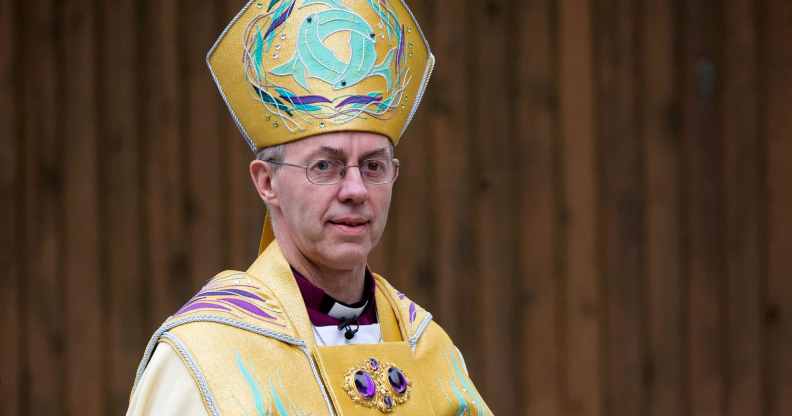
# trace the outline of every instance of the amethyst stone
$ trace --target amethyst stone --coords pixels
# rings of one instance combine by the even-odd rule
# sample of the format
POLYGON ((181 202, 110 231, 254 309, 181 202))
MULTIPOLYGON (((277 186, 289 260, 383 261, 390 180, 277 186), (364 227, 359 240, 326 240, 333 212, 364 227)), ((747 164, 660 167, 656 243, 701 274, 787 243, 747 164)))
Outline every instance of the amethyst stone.
POLYGON ((365 400, 371 400, 375 396, 376 392, 376 388, 375 384, 373 380, 369 374, 363 371, 357 371, 354 376, 355 386, 357 390, 365 400))
POLYGON ((385 395, 383 400, 384 406, 385 404, 386 409, 391 409, 393 406, 393 402, 390 396, 389 395, 385 395))
POLYGON ((378 360, 377 360, 374 358, 370 358, 368 362, 370 368, 374 371, 378 371, 380 367, 379 364, 378 360))
POLYGON ((404 394, 408 386, 408 382, 405 376, 401 370, 395 367, 390 367, 388 370, 388 378, 391 385, 396 393, 400 395, 404 394))

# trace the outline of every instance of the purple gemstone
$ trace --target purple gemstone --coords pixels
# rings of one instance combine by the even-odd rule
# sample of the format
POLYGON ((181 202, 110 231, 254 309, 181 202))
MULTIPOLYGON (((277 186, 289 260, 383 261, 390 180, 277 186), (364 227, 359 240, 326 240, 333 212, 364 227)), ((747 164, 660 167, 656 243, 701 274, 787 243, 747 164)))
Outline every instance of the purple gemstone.
POLYGON ((368 362, 369 363, 369 367, 374 371, 378 371, 380 366, 379 367, 379 362, 374 358, 370 358, 368 362))
POLYGON ((388 378, 391 385, 396 393, 400 395, 404 394, 407 388, 408 384, 407 380, 405 376, 401 370, 395 367, 388 368, 388 378))
POLYGON ((389 395, 385 395, 383 401, 385 405, 386 408, 389 409, 393 407, 393 402, 390 396, 389 395))
POLYGON ((357 371, 354 376, 355 384, 358 391, 364 399, 369 400, 375 396, 376 390, 375 384, 373 380, 369 374, 363 371, 357 371))

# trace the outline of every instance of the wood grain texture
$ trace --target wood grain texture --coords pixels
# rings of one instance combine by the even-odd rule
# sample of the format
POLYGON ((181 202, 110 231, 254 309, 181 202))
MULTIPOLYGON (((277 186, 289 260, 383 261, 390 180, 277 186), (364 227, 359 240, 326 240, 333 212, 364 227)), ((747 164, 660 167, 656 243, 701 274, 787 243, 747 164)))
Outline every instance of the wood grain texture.
POLYGON ((23 134, 25 146, 25 250, 26 272, 24 294, 25 345, 26 394, 23 412, 30 415, 46 415, 59 414, 65 411, 64 381, 65 375, 63 282, 59 277, 62 265, 63 235, 62 201, 63 191, 61 152, 63 142, 58 140, 60 123, 63 119, 60 109, 59 77, 57 69, 59 25, 56 2, 42 1, 30 9, 22 21, 22 71, 26 75, 23 82, 23 134))
POLYGON ((688 367, 691 416, 723 415, 726 393, 726 371, 724 367, 726 352, 722 347, 725 331, 724 296, 726 288, 724 276, 723 189, 723 149, 720 104, 723 70, 721 63, 720 14, 712 11, 720 9, 717 1, 687 2, 683 7, 683 32, 686 39, 682 47, 683 99, 683 126, 685 194, 686 271, 688 279, 688 367))
POLYGON ((763 54, 763 63, 765 82, 764 100, 766 108, 763 121, 767 153, 767 242, 768 246, 767 261, 767 290, 766 294, 767 352, 768 378, 765 383, 769 389, 767 407, 769 416, 787 415, 792 411, 792 279, 792 214, 792 187, 789 182, 792 177, 792 164, 788 161, 792 152, 792 118, 789 113, 789 104, 792 100, 792 80, 789 75, 792 70, 792 51, 785 42, 792 37, 792 3, 781 0, 767 0, 764 18, 765 28, 763 54))
POLYGON ((179 39, 191 39, 182 49, 181 62, 184 77, 180 86, 183 102, 181 119, 184 124, 184 136, 183 147, 186 170, 186 217, 189 243, 192 291, 197 290, 221 269, 227 261, 226 236, 228 231, 221 224, 226 223, 225 196, 224 190, 227 176, 226 157, 228 147, 221 139, 220 117, 227 117, 226 113, 221 113, 221 99, 214 85, 204 58, 208 49, 214 42, 223 25, 216 16, 216 2, 195 2, 184 0, 178 2, 180 15, 179 26, 179 39))
POLYGON ((560 124, 562 151, 564 204, 562 208, 564 223, 564 244, 566 253, 564 269, 564 353, 565 415, 596 416, 603 414, 602 357, 602 319, 605 312, 601 296, 601 285, 597 254, 597 148, 594 119, 596 112, 592 55, 592 4, 587 1, 561 1, 559 5, 560 32, 559 37, 560 64, 559 73, 560 105, 560 124))
POLYGON ((687 406, 686 401, 685 325, 683 257, 682 238, 682 177, 681 173, 682 153, 679 123, 679 94, 676 75, 677 61, 674 46, 678 22, 671 3, 664 0, 646 0, 642 9, 643 47, 642 84, 642 135, 645 143, 646 183, 646 271, 645 304, 647 319, 645 332, 648 356, 646 380, 648 385, 646 411, 650 416, 683 415, 687 406))
POLYGON ((762 414, 763 380, 763 297, 764 279, 763 250, 764 193, 763 162, 764 158, 759 126, 760 96, 759 90, 758 5, 755 1, 729 0, 724 2, 722 126, 724 151, 723 155, 725 255, 726 261, 725 267, 727 290, 725 301, 728 306, 725 319, 727 326, 726 342, 728 346, 727 367, 728 390, 725 413, 732 416, 762 414))
MULTIPOLYGON (((431 45, 437 61, 430 83, 430 88, 419 111, 426 111, 430 120, 429 136, 422 140, 430 140, 432 159, 428 161, 427 173, 432 191, 432 221, 435 232, 433 254, 437 260, 431 263, 436 285, 433 313, 463 352, 474 350, 474 333, 468 329, 477 323, 476 317, 469 313, 469 306, 475 302, 476 279, 472 271, 475 263, 472 233, 472 195, 468 185, 476 171, 470 161, 469 149, 472 144, 472 135, 470 131, 470 115, 471 102, 465 93, 471 73, 468 63, 472 58, 472 51, 459 45, 457 40, 465 35, 466 28, 458 22, 466 22, 470 15, 467 3, 451 8, 433 1, 431 45)), ((480 368, 478 357, 473 354, 465 354, 468 365, 476 371, 480 368)))
POLYGON ((508 357, 516 357, 513 322, 509 319, 497 319, 501 316, 514 316, 514 308, 520 293, 512 289, 518 281, 515 274, 517 234, 504 221, 492 220, 500 218, 514 218, 516 210, 512 202, 516 177, 512 156, 517 141, 511 127, 511 115, 498 106, 491 105, 507 96, 512 86, 509 80, 512 73, 512 60, 508 44, 512 33, 508 28, 512 6, 508 1, 498 0, 486 2, 474 2, 471 11, 476 18, 472 28, 477 34, 470 45, 475 49, 476 62, 473 68, 474 89, 472 93, 474 101, 473 133, 475 138, 472 150, 475 169, 473 188, 475 248, 478 262, 475 278, 479 283, 477 313, 482 319, 477 336, 483 367, 477 381, 493 412, 497 414, 509 414, 516 411, 516 384, 502 384, 503 379, 515 379, 517 370, 508 357))
POLYGON ((130 385, 134 378, 136 363, 141 357, 140 350, 153 329, 147 325, 147 310, 140 307, 146 304, 147 290, 144 263, 143 207, 141 186, 143 165, 139 99, 140 95, 140 67, 139 2, 131 0, 117 1, 102 1, 97 12, 100 43, 98 76, 100 81, 99 112, 101 139, 98 146, 101 154, 99 165, 101 203, 100 208, 102 248, 102 271, 104 290, 108 363, 108 376, 104 384, 109 398, 106 413, 121 414, 128 405, 130 385))
POLYGON ((66 399, 66 412, 70 414, 99 415, 106 412, 104 390, 104 324, 102 284, 99 255, 99 233, 96 220, 99 209, 97 128, 95 24, 96 19, 93 1, 61 2, 60 24, 64 32, 58 45, 62 58, 61 64, 63 97, 68 104, 61 107, 64 115, 59 137, 63 140, 64 186, 63 214, 64 220, 63 267, 60 278, 64 286, 65 318, 65 332, 71 341, 65 344, 66 371, 64 383, 66 399))
POLYGON ((0 206, 0 229, 4 230, 0 235, 0 269, 6 271, 6 275, 0 282, 0 333, 4 334, 5 341, 0 346, 0 399, 6 412, 10 415, 21 414, 20 394, 22 377, 21 344, 25 329, 20 313, 22 293, 23 260, 20 256, 20 246, 23 241, 22 213, 20 200, 24 190, 22 182, 23 178, 21 170, 23 166, 20 156, 20 144, 24 144, 19 136, 20 128, 19 118, 21 114, 17 109, 19 91, 18 84, 19 77, 16 63, 19 55, 17 11, 15 2, 11 0, 1 0, 0 5, 0 136, 4 138, 3 145, 0 149, 0 200, 5 201, 0 206))
POLYGON ((144 175, 147 261, 150 310, 149 328, 162 322, 193 294, 193 288, 189 273, 189 247, 184 213, 186 186, 186 159, 182 138, 179 59, 178 30, 181 14, 177 3, 152 0, 144 3, 144 22, 148 30, 142 33, 142 42, 148 46, 144 50, 143 60, 147 63, 143 72, 142 98, 143 120, 141 124, 144 157, 146 161, 144 175))
POLYGON ((644 47, 639 43, 638 2, 615 0, 598 2, 595 12, 595 44, 596 55, 594 64, 596 76, 598 149, 599 165, 599 218, 598 233, 602 242, 599 247, 605 296, 605 347, 604 362, 605 414, 615 416, 644 414, 645 396, 643 371, 644 349, 644 305, 643 292, 646 241, 644 231, 645 215, 644 146, 639 129, 639 91, 638 52, 644 47))
POLYGON ((521 281, 517 287, 519 299, 515 314, 521 321, 519 325, 520 338, 516 340, 524 352, 519 379, 520 388, 517 409, 523 409, 524 414, 553 416, 563 414, 561 377, 561 320, 562 302, 559 260, 561 261, 559 201, 562 195, 559 159, 557 64, 558 58, 555 46, 557 8, 554 1, 532 1, 516 9, 512 16, 518 47, 519 62, 514 75, 517 100, 514 123, 514 135, 521 139, 515 142, 514 151, 518 180, 514 190, 521 196, 519 203, 519 225, 518 263, 521 281))

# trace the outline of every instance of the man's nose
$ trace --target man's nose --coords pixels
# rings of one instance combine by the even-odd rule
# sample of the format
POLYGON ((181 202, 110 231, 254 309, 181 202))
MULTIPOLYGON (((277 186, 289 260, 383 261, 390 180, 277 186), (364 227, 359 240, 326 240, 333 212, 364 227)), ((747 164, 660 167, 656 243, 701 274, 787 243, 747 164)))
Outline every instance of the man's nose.
POLYGON ((339 191, 339 199, 343 202, 358 204, 363 203, 368 197, 368 190, 361 174, 359 167, 355 166, 348 166, 341 181, 341 188, 339 191))

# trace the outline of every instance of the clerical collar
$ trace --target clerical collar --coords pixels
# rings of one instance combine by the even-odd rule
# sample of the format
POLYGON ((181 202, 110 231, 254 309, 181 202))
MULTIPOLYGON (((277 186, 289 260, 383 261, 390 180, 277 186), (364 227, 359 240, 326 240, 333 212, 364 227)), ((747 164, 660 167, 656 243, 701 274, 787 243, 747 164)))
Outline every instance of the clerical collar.
POLYGON ((354 321, 360 325, 365 325, 377 323, 375 299, 375 285, 373 277, 367 269, 365 273, 363 295, 361 300, 352 304, 347 304, 335 299, 316 286, 298 271, 292 267, 292 271, 306 306, 310 320, 314 326, 322 326, 339 325, 343 320, 354 321))

